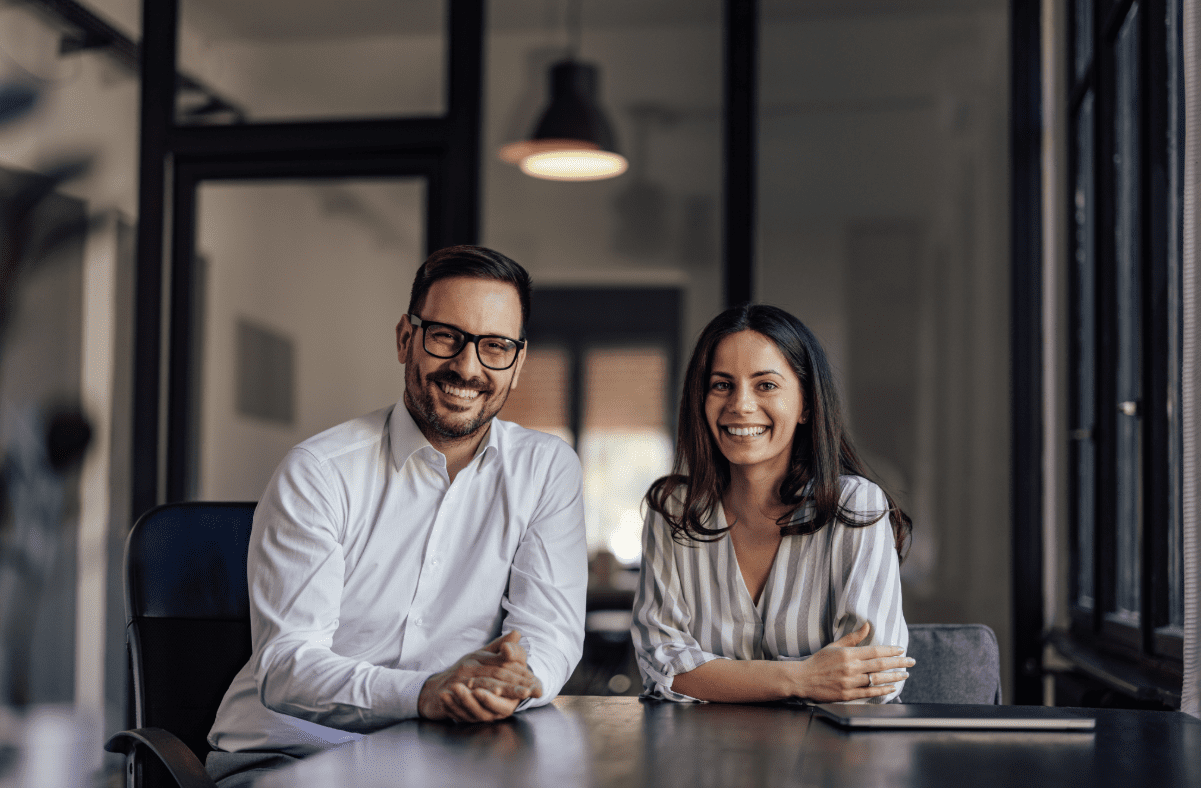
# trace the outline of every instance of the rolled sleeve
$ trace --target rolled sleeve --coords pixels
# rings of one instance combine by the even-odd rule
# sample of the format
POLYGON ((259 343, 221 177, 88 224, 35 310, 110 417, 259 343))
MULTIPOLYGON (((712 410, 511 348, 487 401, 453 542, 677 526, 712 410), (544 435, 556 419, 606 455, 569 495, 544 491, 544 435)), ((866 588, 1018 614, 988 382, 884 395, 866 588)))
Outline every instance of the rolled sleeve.
MULTIPOLYGON (((877 485, 862 479, 856 479, 844 488, 842 505, 859 519, 868 520, 884 513, 875 523, 861 527, 834 526, 832 532, 832 576, 834 605, 832 640, 836 639, 856 630, 866 622, 871 623, 871 631, 861 646, 881 645, 908 648, 908 630, 903 614, 899 562, 885 496, 877 485)), ((904 681, 895 683, 893 691, 886 695, 870 698, 865 702, 884 703, 899 697, 904 681)))
POLYGON ((543 685, 542 697, 524 701, 520 708, 545 705, 554 698, 570 676, 582 655, 587 581, 587 551, 582 494, 582 473, 578 459, 566 444, 556 441, 556 449, 537 505, 515 554, 509 576, 508 590, 501 604, 505 612, 504 630, 520 630, 530 669, 543 685))
POLYGON ((643 549, 640 581, 636 594, 631 632, 638 665, 643 678, 644 695, 680 702, 702 702, 690 696, 671 690, 675 675, 689 672, 710 661, 724 657, 704 650, 689 630, 692 614, 686 602, 675 560, 675 544, 671 537, 669 526, 659 514, 648 512, 643 531, 643 549))

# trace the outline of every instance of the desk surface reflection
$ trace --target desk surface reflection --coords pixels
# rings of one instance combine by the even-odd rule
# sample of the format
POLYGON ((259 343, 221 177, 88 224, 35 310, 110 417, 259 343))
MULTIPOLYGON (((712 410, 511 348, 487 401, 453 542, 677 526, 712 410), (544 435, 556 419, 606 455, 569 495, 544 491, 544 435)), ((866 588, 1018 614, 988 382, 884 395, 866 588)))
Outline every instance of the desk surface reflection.
POLYGON ((672 704, 621 697, 560 697, 553 704, 493 725, 456 725, 410 721, 379 731, 353 744, 308 759, 259 782, 263 788, 289 786, 380 788, 387 786, 528 786, 542 788, 653 786, 665 788, 728 788, 732 786, 973 786, 1130 786, 1149 782, 1165 786, 1201 786, 1201 721, 1179 713, 1117 710, 1089 710, 1098 719, 1095 732, 949 731, 844 731, 811 716, 806 707, 781 705, 672 704))

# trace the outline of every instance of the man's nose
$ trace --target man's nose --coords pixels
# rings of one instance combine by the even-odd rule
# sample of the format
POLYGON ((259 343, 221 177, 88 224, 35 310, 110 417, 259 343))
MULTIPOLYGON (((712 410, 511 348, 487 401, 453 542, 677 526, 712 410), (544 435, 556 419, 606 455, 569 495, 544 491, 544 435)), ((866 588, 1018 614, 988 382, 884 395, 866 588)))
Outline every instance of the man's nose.
POLYGON ((483 368, 479 360, 478 354, 475 344, 467 341, 462 349, 451 361, 451 367, 466 381, 483 376, 483 368))

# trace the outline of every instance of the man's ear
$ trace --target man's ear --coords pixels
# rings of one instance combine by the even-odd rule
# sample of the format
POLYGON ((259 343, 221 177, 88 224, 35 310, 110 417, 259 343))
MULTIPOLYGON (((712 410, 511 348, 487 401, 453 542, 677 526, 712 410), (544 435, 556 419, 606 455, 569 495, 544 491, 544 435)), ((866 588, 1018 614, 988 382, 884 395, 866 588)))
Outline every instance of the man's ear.
POLYGON ((406 363, 409 357, 410 347, 414 334, 414 330, 407 314, 401 317, 401 319, 396 328, 397 349, 398 353, 398 360, 402 365, 406 363))

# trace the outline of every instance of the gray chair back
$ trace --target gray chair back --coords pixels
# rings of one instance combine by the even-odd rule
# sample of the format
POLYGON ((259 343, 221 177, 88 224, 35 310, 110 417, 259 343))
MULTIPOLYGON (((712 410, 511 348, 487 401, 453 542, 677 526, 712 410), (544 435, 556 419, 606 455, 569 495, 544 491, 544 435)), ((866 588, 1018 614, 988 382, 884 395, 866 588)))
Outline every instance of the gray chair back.
POLYGON ((918 624, 908 626, 909 636, 908 655, 916 660, 916 665, 908 670, 909 676, 899 698, 900 703, 1001 704, 1000 656, 996 635, 990 627, 982 624, 918 624))

